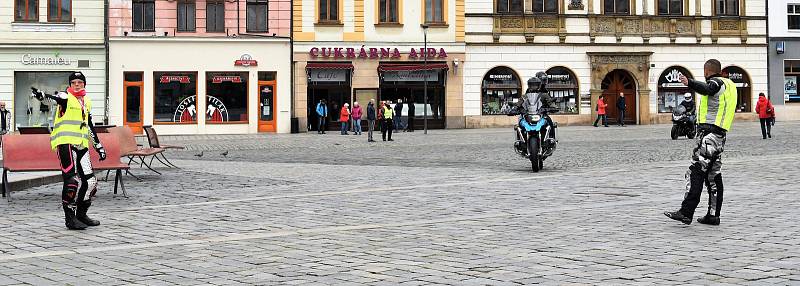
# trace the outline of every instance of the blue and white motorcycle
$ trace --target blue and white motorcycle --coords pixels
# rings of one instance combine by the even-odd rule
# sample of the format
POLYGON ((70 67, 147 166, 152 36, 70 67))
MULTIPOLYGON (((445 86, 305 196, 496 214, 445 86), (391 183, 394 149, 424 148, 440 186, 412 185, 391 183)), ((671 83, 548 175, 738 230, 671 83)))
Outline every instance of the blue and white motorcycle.
POLYGON ((537 172, 543 168, 543 161, 554 153, 557 145, 556 134, 557 124, 547 115, 551 112, 556 112, 559 110, 541 107, 535 109, 538 111, 519 114, 518 124, 514 126, 516 137, 516 141, 514 144, 514 149, 517 154, 530 160, 532 171, 537 172))

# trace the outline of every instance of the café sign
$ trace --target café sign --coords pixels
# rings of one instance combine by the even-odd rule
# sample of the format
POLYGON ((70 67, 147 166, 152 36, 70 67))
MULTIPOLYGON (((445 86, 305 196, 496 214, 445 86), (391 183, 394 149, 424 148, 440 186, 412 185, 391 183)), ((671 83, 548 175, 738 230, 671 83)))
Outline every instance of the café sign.
POLYGON ((72 59, 60 57, 59 53, 51 57, 47 57, 33 56, 30 54, 24 54, 21 61, 22 65, 67 65, 65 66, 71 65, 75 61, 72 59))
POLYGON ((418 82, 427 81, 431 81, 435 82, 438 81, 438 71, 428 70, 426 71, 387 71, 383 73, 383 77, 384 81, 388 81, 392 82, 399 81, 411 81, 418 82))
MULTIPOLYGON (((360 49, 336 47, 312 47, 309 52, 310 57, 315 58, 351 59, 359 58, 364 59, 399 59, 402 55, 401 51, 397 48, 367 48, 361 47, 360 49)), ((425 58, 427 53, 427 59, 442 59, 447 58, 447 52, 442 48, 437 49, 435 48, 418 48, 412 48, 406 53, 410 59, 425 58)))
POLYGON ((314 82, 343 82, 347 80, 347 76, 348 72, 347 70, 337 69, 316 69, 312 70, 309 70, 309 81, 314 82))

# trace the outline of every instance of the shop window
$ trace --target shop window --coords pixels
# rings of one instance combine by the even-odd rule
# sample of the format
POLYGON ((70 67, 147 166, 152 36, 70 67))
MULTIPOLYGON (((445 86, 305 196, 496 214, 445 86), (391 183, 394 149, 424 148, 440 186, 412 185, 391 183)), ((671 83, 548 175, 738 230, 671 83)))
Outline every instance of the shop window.
POLYGON ((247 32, 267 32, 268 28, 267 22, 268 14, 268 0, 247 0, 247 32))
POLYGON ((321 23, 339 23, 339 16, 338 18, 339 10, 339 0, 319 0, 319 13, 318 17, 319 17, 318 21, 321 23))
POLYGON ((193 72, 154 72, 154 84, 155 88, 154 101, 154 123, 197 123, 197 73, 193 72))
POLYGON ((497 0, 496 9, 497 9, 496 13, 523 13, 523 1, 521 0, 497 0))
POLYGON ((658 0, 658 15, 683 15, 684 0, 658 0))
POLYGON ((398 0, 379 0, 379 23, 399 23, 398 12, 398 0))
POLYGON ((800 102, 800 94, 798 94, 797 89, 798 83, 800 79, 800 60, 788 60, 784 62, 785 67, 784 84, 784 95, 785 101, 790 102, 800 102))
POLYGON ((548 74, 548 81, 547 88, 556 107, 558 107, 561 114, 577 114, 579 105, 579 91, 577 78, 571 70, 565 67, 558 66, 549 69, 545 72, 548 74))
POLYGON ((716 6, 715 4, 715 9, 716 15, 721 16, 739 16, 739 0, 715 0, 716 6))
POLYGON ((511 113, 515 110, 515 105, 521 103, 522 88, 519 77, 511 68, 500 66, 492 69, 484 76, 482 84, 482 115, 503 115, 511 113))
POLYGON ((604 14, 609 15, 630 15, 630 0, 604 0, 604 14))
POLYGON ((206 32, 225 32, 225 9, 223 1, 208 1, 206 4, 206 32))
POLYGON ((443 9, 444 5, 443 0, 424 0, 425 6, 425 23, 445 23, 443 9))
POLYGON ((554 0, 534 0, 533 3, 533 12, 536 13, 554 14, 558 13, 558 1, 554 0))
POLYGON ((22 22, 33 22, 38 21, 38 0, 14 0, 15 6, 14 20, 22 22))
POLYGON ((192 32, 196 31, 196 4, 194 0, 181 0, 178 4, 178 12, 177 19, 178 23, 177 28, 179 32, 192 32))
POLYGON ((683 101, 685 92, 694 94, 689 88, 681 83, 679 79, 681 75, 691 79, 693 78, 690 72, 684 68, 679 66, 672 66, 662 72, 658 80, 657 92, 658 94, 657 98, 658 110, 659 113, 670 113, 683 101))
POLYGON ((48 0, 48 22, 71 22, 72 10, 72 0, 48 0))
POLYGON ((742 68, 735 66, 730 66, 722 69, 722 76, 728 78, 733 81, 737 88, 737 105, 736 112, 752 112, 755 106, 751 104, 752 99, 751 94, 751 84, 749 75, 742 68))
POLYGON ((155 31, 154 25, 155 19, 155 4, 153 0, 134 0, 133 5, 133 12, 132 10, 133 17, 132 19, 133 23, 132 27, 133 31, 144 32, 151 32, 155 31))
POLYGON ((248 72, 207 72, 206 77, 206 123, 237 122, 248 122, 248 72))
MULTIPOLYGON (((57 106, 54 102, 50 100, 40 101, 32 97, 30 87, 34 87, 47 93, 53 93, 57 91, 65 91, 68 86, 67 80, 71 72, 14 72, 14 115, 13 124, 18 127, 21 126, 50 126, 54 117, 57 106)), ((95 108, 103 106, 95 102, 95 108)))
POLYGON ((800 30, 800 4, 788 4, 787 7, 787 19, 788 27, 786 27, 790 30, 800 30))

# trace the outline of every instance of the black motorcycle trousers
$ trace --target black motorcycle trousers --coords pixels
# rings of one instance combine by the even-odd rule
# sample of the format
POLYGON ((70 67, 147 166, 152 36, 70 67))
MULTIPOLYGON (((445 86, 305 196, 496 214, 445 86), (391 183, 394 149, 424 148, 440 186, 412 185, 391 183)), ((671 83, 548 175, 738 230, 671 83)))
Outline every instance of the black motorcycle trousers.
POLYGON ((78 203, 90 201, 95 194, 96 190, 97 180, 94 176, 88 148, 80 149, 68 144, 57 145, 57 152, 59 159, 63 178, 62 201, 63 205, 74 206, 78 203))
POLYGON ((726 134, 718 132, 716 133, 701 129, 698 133, 696 139, 697 146, 694 149, 691 164, 685 175, 686 183, 686 192, 681 207, 680 212, 685 216, 690 218, 693 217, 695 210, 700 201, 703 185, 705 185, 709 194, 707 215, 712 216, 719 217, 723 200, 722 161, 721 157, 726 139, 726 134))

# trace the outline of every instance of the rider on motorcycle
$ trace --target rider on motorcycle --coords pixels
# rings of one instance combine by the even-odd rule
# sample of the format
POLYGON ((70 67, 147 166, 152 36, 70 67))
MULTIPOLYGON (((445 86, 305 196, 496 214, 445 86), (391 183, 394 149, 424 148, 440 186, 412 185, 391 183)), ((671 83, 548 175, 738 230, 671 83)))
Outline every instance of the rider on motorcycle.
POLYGON ((685 107, 688 115, 694 115, 695 111, 695 104, 693 100, 693 96, 692 94, 688 92, 684 94, 684 100, 679 104, 685 107))
MULTIPOLYGON (((523 102, 520 113, 524 114, 527 116, 538 113, 540 109, 555 109, 552 105, 553 101, 546 87, 548 80, 547 74, 544 72, 539 72, 533 77, 532 77, 527 81, 528 87, 524 95, 523 102)), ((546 125, 552 129, 553 125, 552 119, 545 117, 542 119, 546 119, 546 125)), ((550 136, 547 140, 555 140, 555 133, 551 131, 550 136)), ((547 128, 542 128, 542 138, 544 138, 547 128)))

